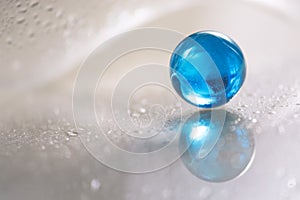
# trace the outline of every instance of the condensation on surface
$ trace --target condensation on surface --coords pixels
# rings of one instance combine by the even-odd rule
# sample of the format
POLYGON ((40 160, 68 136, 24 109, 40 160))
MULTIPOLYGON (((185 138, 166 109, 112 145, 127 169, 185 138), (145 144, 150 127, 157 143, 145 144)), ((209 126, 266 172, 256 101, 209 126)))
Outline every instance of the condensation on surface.
MULTIPOLYGON (((119 2, 103 1, 99 3, 82 1, 77 8, 70 0, 64 3, 56 1, 36 1, 1 1, 0 51, 1 62, 0 75, 1 90, 0 139, 0 199, 145 199, 228 199, 242 199, 246 200, 261 199, 299 199, 300 161, 298 156, 300 137, 298 129, 300 124, 299 47, 298 37, 300 30, 286 15, 282 15, 277 11, 252 4, 230 3, 219 6, 208 3, 177 11, 172 10, 163 17, 146 23, 138 22, 147 26, 159 26, 174 29, 186 34, 203 29, 217 29, 226 33, 236 39, 245 51, 248 65, 247 78, 244 86, 234 99, 223 108, 239 115, 246 125, 252 130, 255 137, 256 153, 252 164, 246 173, 234 180, 220 184, 207 183, 193 176, 184 166, 180 160, 165 169, 153 173, 134 175, 121 173, 104 166, 90 155, 80 141, 80 135, 91 145, 97 146, 98 133, 87 124, 77 130, 74 124, 72 113, 72 87, 77 72, 73 71, 63 76, 69 69, 77 67, 69 63, 81 61, 87 50, 112 34, 124 29, 116 24, 125 19, 131 19, 132 11, 137 9, 136 14, 140 16, 149 13, 145 20, 151 18, 151 9, 158 5, 135 2, 136 7, 132 8, 130 2, 121 6, 119 2), (36 86, 36 81, 49 82, 31 90, 22 90, 36 86), (112 12, 98 12, 104 7, 112 12), (149 11, 138 9, 139 5, 143 8, 149 8, 149 11), (221 12, 224 17, 218 19, 221 12), (108 24, 107 19, 114 19, 108 24)), ((101 106, 106 99, 105 93, 98 92, 99 116, 102 120, 104 129, 113 142, 131 151, 149 151, 154 150, 141 145, 133 146, 130 140, 124 139, 111 118, 105 118, 107 110, 101 106)), ((168 104, 170 97, 154 94, 147 90, 135 100, 129 109, 129 114, 137 124, 146 125, 149 121, 149 108, 146 99, 157 98, 164 105, 168 104)), ((178 107, 173 101, 165 109, 169 116, 167 130, 171 133, 176 124, 172 123, 177 118, 173 115, 178 107)), ((190 115, 195 111, 193 107, 183 105, 184 114, 190 115)), ((154 147, 159 148, 166 141, 158 140, 154 147)), ((115 154, 103 145, 102 149, 106 154, 115 154)))

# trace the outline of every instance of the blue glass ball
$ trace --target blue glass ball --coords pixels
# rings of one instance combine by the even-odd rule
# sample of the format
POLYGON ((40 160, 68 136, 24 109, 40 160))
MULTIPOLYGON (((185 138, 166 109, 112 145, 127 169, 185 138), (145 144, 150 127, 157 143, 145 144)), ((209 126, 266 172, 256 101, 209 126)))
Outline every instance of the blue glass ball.
POLYGON ((187 37, 182 41, 178 45, 172 53, 170 61, 170 75, 172 84, 176 91, 183 99, 192 104, 199 107, 206 108, 218 107, 228 102, 240 89, 245 79, 246 73, 246 66, 244 57, 240 48, 234 41, 227 36, 218 32, 210 31, 204 31, 195 33, 187 37))

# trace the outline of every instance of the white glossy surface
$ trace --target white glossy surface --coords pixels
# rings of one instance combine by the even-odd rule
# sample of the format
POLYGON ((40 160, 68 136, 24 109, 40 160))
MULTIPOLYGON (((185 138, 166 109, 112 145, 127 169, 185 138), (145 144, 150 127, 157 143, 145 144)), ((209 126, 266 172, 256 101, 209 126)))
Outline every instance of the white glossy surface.
MULTIPOLYGON (((298 200, 300 196, 300 166, 299 149, 300 137, 298 129, 300 128, 300 89, 299 76, 300 72, 299 43, 300 26, 297 12, 300 8, 296 1, 285 2, 285 7, 278 3, 267 4, 250 1, 242 2, 238 1, 186 3, 170 4, 166 2, 153 3, 137 1, 115 2, 90 2, 82 1, 77 4, 65 1, 64 3, 53 2, 53 11, 42 12, 37 10, 45 21, 54 19, 61 7, 66 13, 58 24, 70 20, 70 15, 76 15, 75 25, 66 25, 68 30, 55 28, 57 18, 48 28, 35 27, 35 39, 22 39, 27 34, 22 24, 7 25, 1 32, 0 40, 1 71, 0 158, 0 199, 83 199, 199 199, 224 200, 283 199, 298 200), (244 51, 247 60, 248 70, 247 79, 240 93, 228 104, 223 108, 243 117, 245 123, 251 127, 255 136, 256 155, 251 166, 242 176, 225 183, 208 183, 192 175, 184 166, 180 160, 165 169, 148 174, 136 175, 121 173, 106 167, 92 157, 86 150, 74 130, 72 111, 72 86, 76 75, 77 63, 83 61, 85 56, 102 40, 122 30, 137 26, 155 26, 173 29, 186 34, 205 29, 214 29, 226 33, 236 40, 244 51), (149 9, 149 16, 143 18, 131 16, 132 11, 140 8, 149 9), (118 22, 108 25, 107 19, 115 19, 118 22), (124 23, 123 19, 134 19, 131 24, 124 23), (6 44, 8 35, 13 38, 11 44, 6 44), (80 25, 81 18, 85 21, 88 27, 80 25), (117 19, 113 16, 123 16, 117 19)), ((108 80, 105 88, 97 93, 100 105, 107 100, 105 94, 111 90, 119 77, 134 65, 153 60, 168 65, 169 54, 147 51, 133 53, 114 65, 103 80, 108 80)), ((145 98, 149 101, 160 100, 162 105, 166 106, 168 112, 172 113, 173 98, 164 90, 151 88, 139 94, 132 108, 140 110, 141 99, 145 98)), ((112 121, 106 121, 105 127, 110 133, 110 137, 123 147, 135 151, 142 150, 144 146, 133 146, 130 142, 122 139, 112 121)), ((97 147, 96 132, 89 132, 87 127, 78 134, 85 134, 88 143, 97 147)), ((6 8, 8 14, 14 13, 15 4, 2 1, 0 5, 6 8)), ((184 104, 184 113, 192 113, 194 108, 184 104)), ((107 119, 104 110, 95 110, 107 119)), ((48 4, 40 2, 42 8, 48 4)), ((138 16, 145 11, 137 11, 138 16)), ((24 14, 32 15, 31 10, 24 14)), ((110 151, 103 146, 103 151, 110 151)))

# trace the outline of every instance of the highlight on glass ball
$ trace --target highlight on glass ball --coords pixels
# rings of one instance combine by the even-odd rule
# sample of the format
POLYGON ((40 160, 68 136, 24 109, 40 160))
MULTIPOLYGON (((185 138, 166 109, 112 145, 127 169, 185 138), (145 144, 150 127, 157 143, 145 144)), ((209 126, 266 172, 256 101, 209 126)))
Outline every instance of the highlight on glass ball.
POLYGON ((180 42, 172 53, 170 61, 170 76, 172 84, 177 93, 186 101, 191 104, 203 108, 212 108, 224 105, 233 98, 233 96, 237 94, 244 82, 246 75, 246 63, 241 49, 234 41, 227 36, 221 33, 213 31, 203 31, 201 32, 197 32, 187 37, 180 42))

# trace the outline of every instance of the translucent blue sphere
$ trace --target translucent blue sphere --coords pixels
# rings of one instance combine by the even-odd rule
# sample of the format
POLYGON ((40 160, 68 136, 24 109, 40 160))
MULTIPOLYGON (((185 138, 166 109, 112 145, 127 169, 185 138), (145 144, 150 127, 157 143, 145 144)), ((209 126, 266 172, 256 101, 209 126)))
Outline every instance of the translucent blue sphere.
POLYGON ((220 33, 211 31, 204 31, 192 34, 179 43, 172 54, 170 62, 170 75, 173 86, 177 92, 183 99, 192 104, 199 107, 206 108, 218 107, 228 102, 240 89, 245 79, 246 73, 246 69, 245 60, 241 50, 237 44, 230 38, 220 33))
POLYGON ((184 124, 181 131, 179 143, 180 152, 184 152, 181 158, 185 166, 192 174, 201 179, 211 182, 222 182, 231 180, 245 173, 251 164, 254 158, 255 146, 255 138, 250 128, 248 128, 246 123, 238 115, 223 110, 212 110, 199 113, 194 113, 184 124), (218 115, 223 116, 225 111, 226 115, 224 123, 222 123, 222 117, 218 117, 218 115), (214 119, 211 115, 217 115, 214 119))

